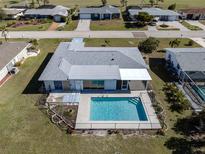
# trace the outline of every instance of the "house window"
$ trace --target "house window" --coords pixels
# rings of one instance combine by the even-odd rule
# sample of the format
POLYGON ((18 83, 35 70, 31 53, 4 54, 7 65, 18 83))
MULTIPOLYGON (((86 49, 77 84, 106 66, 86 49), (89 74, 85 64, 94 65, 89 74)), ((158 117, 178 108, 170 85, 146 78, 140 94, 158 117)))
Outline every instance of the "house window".
POLYGON ((89 79, 88 81, 84 81, 83 83, 84 89, 104 89, 104 81, 102 80, 92 80, 90 81, 89 79))
POLYGON ((54 81, 55 90, 63 90, 62 81, 54 81))

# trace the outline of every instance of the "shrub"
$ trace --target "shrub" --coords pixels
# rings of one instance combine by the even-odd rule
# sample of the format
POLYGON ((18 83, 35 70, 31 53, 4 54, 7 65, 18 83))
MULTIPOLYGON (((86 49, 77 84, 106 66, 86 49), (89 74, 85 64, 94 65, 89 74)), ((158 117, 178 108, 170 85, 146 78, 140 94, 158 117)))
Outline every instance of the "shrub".
POLYGON ((168 8, 170 10, 175 10, 176 8, 176 2, 175 4, 171 4, 168 8))
POLYGON ((187 45, 189 46, 193 46, 194 45, 194 41, 193 40, 189 40, 187 45))
POLYGON ((152 37, 150 37, 144 41, 139 42, 139 43, 138 47, 141 52, 147 53, 151 53, 158 48, 160 42, 158 42, 160 41, 152 37))
POLYGON ((160 25, 160 27, 164 28, 168 28, 169 26, 165 24, 161 24, 163 25, 160 25))

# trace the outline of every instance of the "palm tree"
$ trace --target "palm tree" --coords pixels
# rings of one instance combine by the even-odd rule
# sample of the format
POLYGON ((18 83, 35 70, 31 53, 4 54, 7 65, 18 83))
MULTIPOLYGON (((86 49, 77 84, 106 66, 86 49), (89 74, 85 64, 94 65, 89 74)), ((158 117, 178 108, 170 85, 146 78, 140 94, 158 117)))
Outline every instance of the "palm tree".
POLYGON ((122 5, 122 7, 127 7, 128 0, 122 0, 120 1, 122 5))
POLYGON ((2 30, 2 34, 1 32, 2 37, 4 37, 5 41, 8 41, 7 34, 8 36, 8 31, 5 25, 1 30, 2 30))
POLYGON ((45 5, 50 3, 49 0, 43 0, 43 4, 45 5))
POLYGON ((103 5, 103 6, 107 5, 107 0, 101 0, 101 1, 103 5))

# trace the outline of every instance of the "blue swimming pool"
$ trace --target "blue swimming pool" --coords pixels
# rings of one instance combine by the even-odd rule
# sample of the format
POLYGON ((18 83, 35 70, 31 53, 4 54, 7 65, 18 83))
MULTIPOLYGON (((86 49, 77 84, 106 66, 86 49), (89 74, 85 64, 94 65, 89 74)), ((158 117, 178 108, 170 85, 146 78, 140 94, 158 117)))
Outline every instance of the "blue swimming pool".
POLYGON ((147 121, 147 117, 142 103, 140 99, 141 98, 135 97, 93 97, 92 99, 91 97, 90 112, 90 120, 93 121, 147 121))
POLYGON ((193 86, 193 88, 197 93, 199 96, 199 98, 200 96, 202 100, 205 101, 205 86, 193 86))

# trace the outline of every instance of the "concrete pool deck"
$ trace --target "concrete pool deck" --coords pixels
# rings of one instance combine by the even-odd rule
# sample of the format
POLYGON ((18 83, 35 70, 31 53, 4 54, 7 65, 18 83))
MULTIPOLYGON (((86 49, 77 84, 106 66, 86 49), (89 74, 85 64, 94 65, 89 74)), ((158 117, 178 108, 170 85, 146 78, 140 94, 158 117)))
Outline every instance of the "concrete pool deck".
POLYGON ((77 118, 76 121, 75 129, 147 129, 145 130, 152 129, 160 129, 161 127, 159 120, 158 120, 154 110, 152 106, 152 104, 148 94, 146 91, 132 91, 129 93, 117 93, 113 94, 109 93, 93 94, 80 94, 80 100, 78 108, 77 118), (149 121, 91 121, 90 118, 90 107, 91 97, 140 97, 144 107, 148 120, 149 121))

